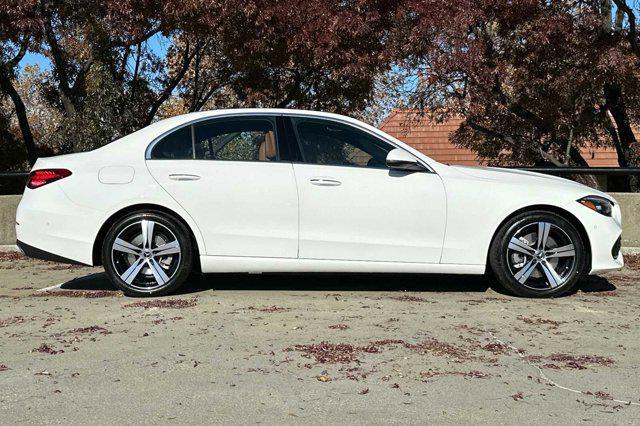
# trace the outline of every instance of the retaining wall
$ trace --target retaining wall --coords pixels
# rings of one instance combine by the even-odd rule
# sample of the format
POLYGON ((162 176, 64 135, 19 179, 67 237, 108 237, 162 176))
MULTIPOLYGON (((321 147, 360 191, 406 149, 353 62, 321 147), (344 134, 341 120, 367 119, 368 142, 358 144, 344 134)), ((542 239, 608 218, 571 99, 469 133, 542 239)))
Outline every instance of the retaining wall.
MULTIPOLYGON (((627 249, 640 250, 640 193, 611 193, 621 205, 623 220, 623 234, 622 246, 627 249)), ((0 245, 11 245, 15 244, 15 215, 16 209, 21 197, 20 195, 5 195, 0 197, 0 245)))

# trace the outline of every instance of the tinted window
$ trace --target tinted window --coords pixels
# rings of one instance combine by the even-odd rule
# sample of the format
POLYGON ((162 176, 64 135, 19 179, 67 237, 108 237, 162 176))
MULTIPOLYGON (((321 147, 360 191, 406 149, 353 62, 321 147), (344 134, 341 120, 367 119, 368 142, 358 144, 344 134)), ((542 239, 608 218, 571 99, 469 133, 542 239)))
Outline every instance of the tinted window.
POLYGON ((319 120, 292 118, 305 162, 324 165, 336 165, 366 167, 386 167, 386 157, 392 146, 362 131, 347 125, 319 120))
POLYGON ((270 121, 259 119, 238 119, 234 120, 219 120, 194 125, 195 149, 197 159, 238 161, 273 161, 277 159, 277 152, 274 128, 270 121))
POLYGON ((156 159, 192 159, 193 157, 191 130, 191 126, 186 126, 166 136, 156 144, 152 151, 151 158, 156 159))

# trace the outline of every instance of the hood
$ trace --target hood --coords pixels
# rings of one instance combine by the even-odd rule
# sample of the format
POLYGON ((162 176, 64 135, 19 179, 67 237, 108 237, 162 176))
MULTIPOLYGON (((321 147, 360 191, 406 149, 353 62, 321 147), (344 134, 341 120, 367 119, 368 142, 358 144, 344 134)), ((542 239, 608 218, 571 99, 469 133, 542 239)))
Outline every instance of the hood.
POLYGON ((556 190, 561 188, 566 190, 573 191, 587 195, 597 195, 605 198, 614 201, 612 197, 602 192, 571 180, 551 175, 521 170, 489 167, 455 166, 449 166, 453 169, 461 173, 474 178, 489 181, 493 181, 518 185, 522 184, 551 187, 556 190))

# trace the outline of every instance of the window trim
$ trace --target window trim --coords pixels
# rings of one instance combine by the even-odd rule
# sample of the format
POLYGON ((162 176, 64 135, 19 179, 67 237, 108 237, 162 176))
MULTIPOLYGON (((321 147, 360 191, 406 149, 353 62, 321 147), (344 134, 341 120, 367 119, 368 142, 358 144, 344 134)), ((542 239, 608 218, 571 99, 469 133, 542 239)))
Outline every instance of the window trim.
POLYGON ((422 171, 416 171, 413 173, 431 173, 435 174, 433 168, 420 158, 400 147, 391 141, 376 134, 365 128, 343 120, 335 119, 332 117, 320 117, 312 115, 296 114, 282 114, 290 121, 290 126, 293 131, 293 136, 296 141, 298 151, 302 160, 293 162, 293 164, 301 164, 326 167, 340 167, 355 168, 364 170, 368 169, 379 170, 392 170, 387 165, 374 167, 351 165, 325 164, 319 164, 306 161, 304 157, 304 151, 301 144, 297 129, 292 118, 299 118, 320 121, 325 121, 340 124, 358 130, 367 134, 373 138, 391 146, 394 149, 401 149, 415 157, 426 169, 422 171))
POLYGON ((275 135, 276 142, 277 160, 273 161, 266 161, 262 163, 269 163, 284 162, 279 159, 280 146, 279 148, 280 141, 278 136, 277 121, 276 117, 281 114, 266 113, 257 113, 235 113, 212 116, 201 117, 181 124, 166 131, 153 139, 147 146, 145 150, 145 161, 188 161, 192 160, 197 161, 227 161, 258 162, 260 161, 236 160, 207 160, 195 158, 195 125, 200 124, 204 122, 227 119, 242 118, 270 119, 275 135), (188 126, 191 126, 192 144, 193 157, 186 159, 168 159, 152 158, 152 152, 156 145, 167 136, 188 126))
MULTIPOLYGON (((399 146, 391 140, 375 133, 364 127, 352 122, 334 117, 319 116, 312 114, 305 114, 304 111, 278 112, 269 111, 261 112, 243 112, 234 111, 225 113, 196 118, 173 128, 152 139, 145 149, 145 161, 174 161, 176 160, 156 159, 152 159, 150 155, 153 148, 161 139, 173 132, 187 126, 194 125, 200 122, 217 119, 240 117, 271 117, 276 119, 276 132, 277 130, 277 117, 283 117, 283 119, 289 119, 293 117, 300 117, 323 120, 342 124, 353 127, 385 142, 390 144, 395 148, 401 149, 415 156, 414 154, 399 146)), ((416 156, 417 160, 427 169, 421 173, 428 173, 437 174, 433 168, 424 160, 416 156)), ((309 164, 314 164, 301 161, 280 160, 269 162, 274 163, 309 164)), ((355 167, 359 169, 368 169, 358 166, 334 166, 331 167, 355 167)), ((278 146, 282 143, 276 134, 276 142, 278 146)), ((198 160, 201 161, 226 161, 224 160, 198 160)), ((386 167, 384 168, 375 168, 381 170, 391 170, 386 167)), ((322 165, 315 164, 317 167, 322 165)), ((291 123, 292 128, 294 123, 291 123)))
POLYGON ((212 118, 203 122, 195 123, 191 124, 192 133, 193 155, 193 160, 200 161, 215 161, 234 162, 269 163, 280 162, 280 146, 278 137, 277 122, 276 117, 274 116, 253 117, 251 114, 245 117, 245 121, 266 121, 270 123, 274 134, 276 149, 276 159, 267 161, 251 160, 236 160, 212 159, 196 158, 195 145, 195 127, 205 125, 209 122, 214 122, 220 120, 230 119, 230 121, 240 121, 236 118, 232 117, 226 117, 212 118))

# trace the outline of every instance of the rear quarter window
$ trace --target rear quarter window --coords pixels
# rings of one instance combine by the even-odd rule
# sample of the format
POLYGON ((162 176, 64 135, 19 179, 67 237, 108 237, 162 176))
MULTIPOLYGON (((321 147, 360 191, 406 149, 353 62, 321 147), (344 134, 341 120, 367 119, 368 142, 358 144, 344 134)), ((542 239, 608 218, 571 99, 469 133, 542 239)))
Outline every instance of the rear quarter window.
POLYGON ((151 159, 194 159, 191 132, 191 126, 186 126, 169 134, 156 143, 151 152, 151 159))

